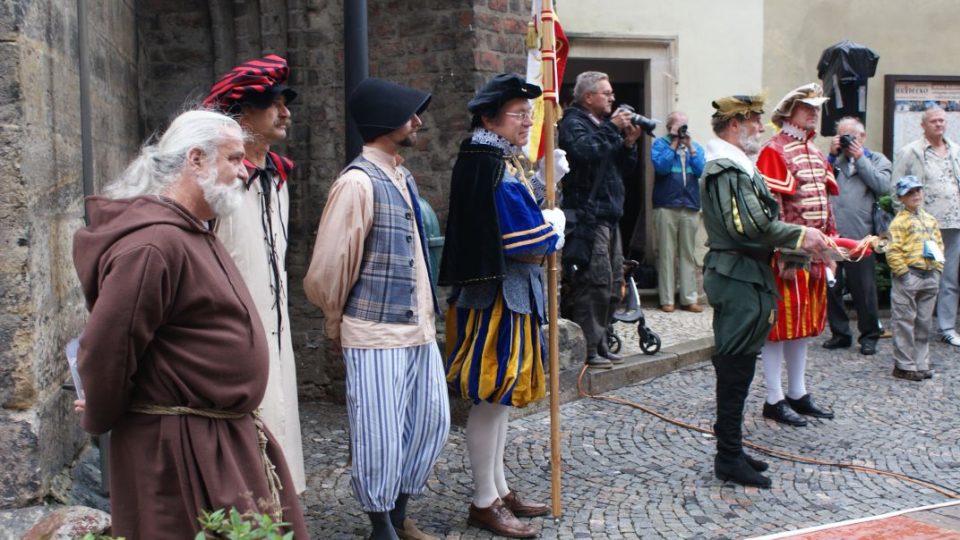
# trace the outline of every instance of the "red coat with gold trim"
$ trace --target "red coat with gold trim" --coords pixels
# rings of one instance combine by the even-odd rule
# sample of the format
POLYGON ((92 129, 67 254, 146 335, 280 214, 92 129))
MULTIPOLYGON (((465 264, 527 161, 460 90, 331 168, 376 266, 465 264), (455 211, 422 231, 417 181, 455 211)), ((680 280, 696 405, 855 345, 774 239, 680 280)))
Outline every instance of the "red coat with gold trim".
POLYGON ((763 146, 756 165, 770 190, 780 202, 781 219, 787 222, 816 228, 828 235, 834 236, 838 233, 828 197, 839 195, 839 188, 831 166, 824 155, 811 141, 815 133, 810 133, 805 141, 800 141, 781 130, 763 146))
MULTIPOLYGON (((815 133, 809 133, 802 142, 783 130, 769 139, 762 149, 756 165, 771 192, 779 200, 781 219, 786 222, 817 228, 829 236, 837 236, 837 231, 829 197, 838 194, 839 190, 830 165, 823 154, 812 142, 815 133)), ((772 341, 790 340, 820 335, 826 324, 826 280, 824 262, 812 261, 809 270, 798 270, 793 280, 782 280, 780 273, 780 256, 775 256, 771 264, 779 294, 777 320, 767 338, 772 341)))

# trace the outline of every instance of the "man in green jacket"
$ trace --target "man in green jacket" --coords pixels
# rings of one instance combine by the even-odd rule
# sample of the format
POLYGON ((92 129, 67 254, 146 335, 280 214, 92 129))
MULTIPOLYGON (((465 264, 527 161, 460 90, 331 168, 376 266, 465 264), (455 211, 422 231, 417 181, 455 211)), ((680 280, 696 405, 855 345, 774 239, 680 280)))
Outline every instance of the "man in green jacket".
POLYGON ((740 484, 768 488, 772 481, 760 473, 768 468, 767 464, 746 455, 742 447, 742 426, 744 402, 754 375, 756 359, 776 317, 776 291, 770 261, 774 248, 800 249, 817 254, 827 247, 826 238, 819 230, 780 221, 778 205, 766 186, 752 159, 760 150, 759 136, 764 130, 761 118, 763 102, 762 96, 729 96, 713 101, 712 127, 717 137, 706 145, 706 163, 700 186, 704 225, 708 236, 708 252, 704 260, 704 288, 714 312, 715 351, 712 360, 717 376, 717 419, 714 429, 717 440, 716 477, 740 484))

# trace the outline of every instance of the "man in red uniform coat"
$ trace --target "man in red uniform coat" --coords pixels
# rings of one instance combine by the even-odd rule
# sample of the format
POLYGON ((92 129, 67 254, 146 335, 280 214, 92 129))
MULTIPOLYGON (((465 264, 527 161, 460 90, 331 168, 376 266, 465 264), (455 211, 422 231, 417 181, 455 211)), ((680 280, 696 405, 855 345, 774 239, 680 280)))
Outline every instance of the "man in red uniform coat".
MULTIPOLYGON (((805 388, 805 375, 807 338, 822 334, 826 319, 826 269, 834 263, 810 258, 804 254, 782 249, 774 258, 772 264, 779 295, 776 321, 761 352, 768 395, 763 408, 763 416, 793 426, 804 426, 807 422, 801 415, 832 419, 833 415, 817 406, 805 388), (785 396, 781 384, 781 366, 786 361, 789 385, 785 396)), ((826 100, 818 83, 809 83, 789 92, 777 105, 771 120, 781 129, 763 146, 756 165, 771 192, 780 202, 780 216, 783 221, 815 228, 829 236, 837 236, 836 227, 828 196, 838 194, 838 188, 831 167, 822 152, 812 142, 818 126, 821 106, 826 100)))

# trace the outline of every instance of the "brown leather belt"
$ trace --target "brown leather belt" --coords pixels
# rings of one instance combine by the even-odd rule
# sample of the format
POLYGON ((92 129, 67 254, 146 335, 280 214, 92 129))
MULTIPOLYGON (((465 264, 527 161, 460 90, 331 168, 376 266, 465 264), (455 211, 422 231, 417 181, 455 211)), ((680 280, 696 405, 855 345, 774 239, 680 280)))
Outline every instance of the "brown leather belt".
POLYGON ((737 254, 738 255, 758 261, 766 265, 769 264, 772 257, 772 252, 761 250, 735 249, 712 249, 712 251, 737 254))

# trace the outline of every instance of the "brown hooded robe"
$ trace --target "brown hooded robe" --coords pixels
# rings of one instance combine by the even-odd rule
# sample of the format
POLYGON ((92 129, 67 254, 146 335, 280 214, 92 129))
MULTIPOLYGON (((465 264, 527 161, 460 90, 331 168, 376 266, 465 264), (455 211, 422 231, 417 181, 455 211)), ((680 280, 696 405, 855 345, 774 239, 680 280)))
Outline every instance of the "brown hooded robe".
MULTIPOLYGON (((186 539, 196 535, 199 511, 233 507, 248 511, 252 501, 271 500, 252 415, 222 421, 193 415, 161 416, 129 412, 131 402, 251 413, 261 401, 268 377, 268 353, 265 335, 252 299, 228 252, 204 224, 175 202, 154 195, 123 200, 90 197, 86 201, 92 223, 74 236, 74 261, 91 314, 80 342, 79 369, 87 401, 81 424, 91 434, 111 430, 110 479, 113 535, 134 539, 186 539)), ((270 435, 267 451, 285 489, 280 492, 284 517, 298 538, 308 538, 298 500, 282 453, 270 435)))

